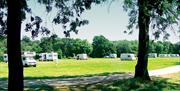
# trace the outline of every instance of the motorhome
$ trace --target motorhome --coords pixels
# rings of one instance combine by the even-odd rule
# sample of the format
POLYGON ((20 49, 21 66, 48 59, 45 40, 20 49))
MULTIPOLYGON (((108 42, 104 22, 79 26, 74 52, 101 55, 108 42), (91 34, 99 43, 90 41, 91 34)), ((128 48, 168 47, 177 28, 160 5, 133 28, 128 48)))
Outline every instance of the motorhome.
POLYGON ((150 53, 149 52, 148 57, 152 58, 156 58, 157 57, 157 53, 150 53))
POLYGON ((117 58, 117 54, 110 54, 109 57, 112 58, 117 58))
POLYGON ((31 66, 36 67, 37 62, 36 61, 34 58, 34 56, 37 54, 34 52, 23 52, 22 54, 22 58, 23 66, 31 66))
POLYGON ((129 53, 123 53, 120 55, 120 59, 123 60, 136 60, 135 54, 129 53))
POLYGON ((40 58, 38 59, 41 61, 53 61, 58 60, 58 53, 50 52, 52 53, 41 53, 39 54, 40 58))
POLYGON ((87 60, 88 58, 87 54, 77 54, 77 60, 87 60))

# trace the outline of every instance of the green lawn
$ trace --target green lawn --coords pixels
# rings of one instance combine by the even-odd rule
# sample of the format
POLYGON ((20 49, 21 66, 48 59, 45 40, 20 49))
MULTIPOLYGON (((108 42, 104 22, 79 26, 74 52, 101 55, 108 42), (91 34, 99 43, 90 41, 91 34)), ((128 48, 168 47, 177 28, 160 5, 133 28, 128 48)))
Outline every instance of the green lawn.
MULTIPOLYGON (((123 72, 134 72, 134 68, 136 63, 136 61, 120 61, 119 57, 118 59, 99 58, 95 58, 93 59, 84 60, 66 59, 61 59, 60 61, 56 62, 38 62, 37 67, 25 67, 24 70, 24 76, 27 78, 40 78, 57 77, 62 77, 84 75, 99 74, 104 73, 123 72)), ((149 67, 148 67, 150 70, 155 69, 176 65, 180 65, 180 59, 178 58, 150 58, 149 61, 149 67)), ((7 78, 8 69, 7 68, 7 64, 1 62, 0 65, 0 78, 7 78)))

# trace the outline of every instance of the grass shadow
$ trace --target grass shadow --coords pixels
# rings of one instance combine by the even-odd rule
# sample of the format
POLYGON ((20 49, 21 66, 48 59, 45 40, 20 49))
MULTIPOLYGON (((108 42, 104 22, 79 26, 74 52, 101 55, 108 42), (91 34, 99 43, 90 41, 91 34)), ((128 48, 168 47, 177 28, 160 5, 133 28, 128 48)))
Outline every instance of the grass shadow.
POLYGON ((153 78, 153 80, 151 81, 145 81, 138 79, 130 78, 132 79, 127 79, 115 81, 103 83, 99 83, 86 85, 63 86, 64 85, 58 86, 50 86, 46 85, 36 86, 25 87, 27 88, 26 91, 37 91, 41 90, 46 91, 180 91, 180 84, 179 84, 168 82, 168 78, 153 78))
MULTIPOLYGON (((121 80, 105 83, 100 83, 89 85, 87 85, 83 87, 82 86, 78 88, 81 90, 81 89, 87 91, 180 91, 180 86, 179 86, 180 84, 168 82, 168 78, 155 78, 151 81, 144 81, 140 79, 136 79, 132 78, 131 79, 127 79, 121 80)), ((69 87, 72 89, 73 89, 73 87, 69 87)))
POLYGON ((50 76, 36 77, 25 77, 23 78, 29 80, 32 79, 54 79, 58 78, 56 79, 63 78, 72 78, 85 77, 99 76, 106 76, 116 74, 129 74, 126 72, 103 72, 105 73, 93 74, 79 75, 70 76, 68 75, 57 76, 55 77, 50 76))
MULTIPOLYGON (((39 79, 55 79, 68 78, 73 78, 82 77, 86 77, 99 76, 106 76, 116 74, 128 74, 128 72, 103 72, 105 73, 93 74, 79 75, 75 75, 71 76, 69 75, 55 76, 47 76, 33 77, 29 77, 31 76, 24 77, 24 80, 31 80, 36 79, 34 80, 39 79)), ((4 78, 0 78, 0 80, 6 80, 9 78, 5 77, 4 78)))

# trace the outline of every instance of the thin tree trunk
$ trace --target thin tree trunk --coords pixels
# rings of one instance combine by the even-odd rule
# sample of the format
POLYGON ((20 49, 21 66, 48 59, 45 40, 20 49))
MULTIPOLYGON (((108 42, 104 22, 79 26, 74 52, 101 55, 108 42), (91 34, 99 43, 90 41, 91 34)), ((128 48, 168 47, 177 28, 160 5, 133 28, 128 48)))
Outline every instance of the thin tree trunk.
POLYGON ((138 60, 137 64, 135 68, 135 78, 140 78, 146 80, 150 80, 150 79, 147 67, 148 67, 148 54, 149 38, 149 30, 150 16, 146 14, 148 14, 147 3, 149 2, 146 0, 138 0, 139 8, 139 15, 138 19, 139 29, 139 39, 138 54, 138 60))
POLYGON ((8 58, 9 75, 8 82, 8 90, 11 91, 23 91, 23 67, 21 59, 21 46, 20 42, 21 26, 21 0, 7 0, 8 8, 7 26, 7 36, 8 58))

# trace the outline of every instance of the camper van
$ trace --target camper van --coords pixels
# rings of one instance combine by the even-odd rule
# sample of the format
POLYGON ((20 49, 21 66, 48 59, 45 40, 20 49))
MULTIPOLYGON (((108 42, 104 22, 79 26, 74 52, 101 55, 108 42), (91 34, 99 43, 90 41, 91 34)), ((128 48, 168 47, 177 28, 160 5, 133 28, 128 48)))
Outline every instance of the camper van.
POLYGON ((117 58, 117 54, 110 54, 109 57, 112 58, 117 58))
POLYGON ((88 58, 87 54, 77 54, 77 60, 87 60, 88 58))
POLYGON ((148 57, 152 58, 156 58, 157 57, 157 53, 150 53, 149 52, 148 57))
POLYGON ((123 53, 120 55, 120 59, 123 60, 136 60, 135 55, 136 54, 127 53, 123 53))
POLYGON ((58 60, 58 53, 50 52, 52 53, 41 53, 39 54, 41 62, 42 61, 51 61, 58 60))
MULTIPOLYGON (((34 52, 23 52, 21 56, 22 56, 22 60, 23 66, 31 66, 36 67, 36 59, 35 61, 34 56, 37 54, 34 52)), ((4 54, 4 61, 7 62, 8 62, 8 55, 6 54, 4 54)))
POLYGON ((31 66, 36 67, 36 59, 35 61, 34 56, 37 54, 34 52, 23 52, 22 54, 22 58, 23 66, 31 66))

